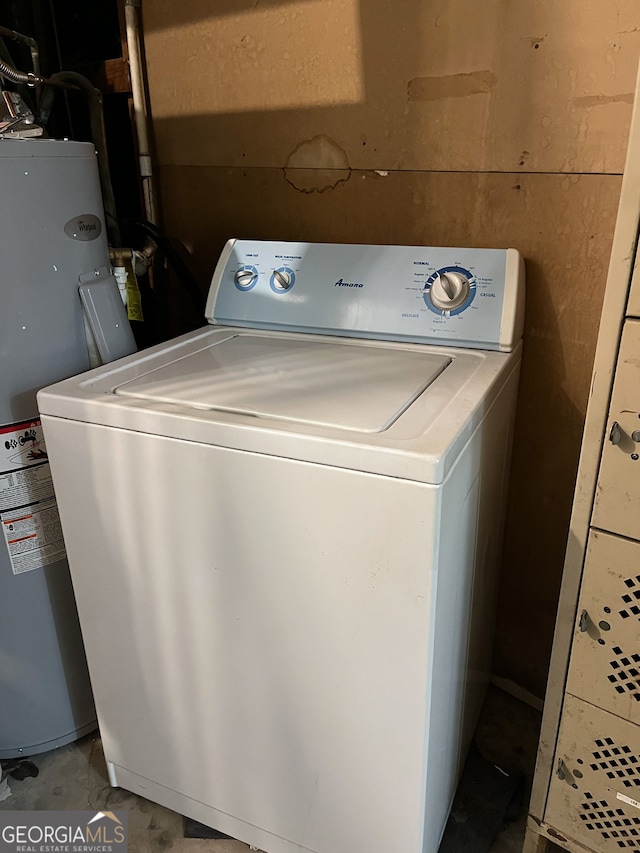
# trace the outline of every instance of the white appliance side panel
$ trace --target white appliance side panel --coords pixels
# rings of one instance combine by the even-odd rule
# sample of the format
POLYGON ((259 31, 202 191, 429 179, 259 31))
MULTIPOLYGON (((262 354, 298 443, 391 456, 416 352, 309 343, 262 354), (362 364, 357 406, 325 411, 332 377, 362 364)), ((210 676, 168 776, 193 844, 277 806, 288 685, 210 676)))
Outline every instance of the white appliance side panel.
MULTIPOLYGON (((429 718, 441 725, 460 711, 442 706, 451 696, 430 696, 430 684, 439 489, 427 485, 46 417, 45 427, 107 760, 168 789, 166 806, 192 798, 306 848, 329 853, 422 851, 429 718)), ((439 734, 431 768, 440 782, 456 778, 457 749, 444 749, 439 734)), ((434 814, 446 817, 451 792, 433 784, 434 814)), ((464 629, 454 608, 446 614, 452 635, 464 629)))
POLYGON ((465 709, 466 717, 462 741, 463 759, 470 743, 483 702, 491 671, 499 573, 504 535, 514 429, 516 400, 518 390, 519 370, 515 370, 509 378, 495 404, 490 410, 480 432, 476 434, 473 454, 479 461, 479 495, 477 524, 475 566, 472 582, 472 619, 469 630, 465 709))
POLYGON ((516 370, 457 460, 450 476, 442 487, 439 509, 438 559, 432 632, 432 674, 430 682, 424 853, 437 853, 440 839, 430 838, 430 828, 444 826, 483 702, 490 674, 497 579, 504 524, 504 511, 518 377, 516 370))

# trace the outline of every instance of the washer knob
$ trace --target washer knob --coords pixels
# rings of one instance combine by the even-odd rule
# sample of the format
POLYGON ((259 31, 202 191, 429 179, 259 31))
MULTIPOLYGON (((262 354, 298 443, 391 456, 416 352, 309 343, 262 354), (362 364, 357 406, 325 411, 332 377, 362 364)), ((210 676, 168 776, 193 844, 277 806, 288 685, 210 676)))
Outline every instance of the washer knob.
POLYGON ((248 288, 255 282, 257 275, 254 271, 245 268, 237 271, 234 278, 235 283, 242 288, 248 288))
POLYGON ((465 276, 460 273, 452 271, 449 271, 440 273, 431 286, 430 297, 433 304, 438 308, 444 311, 450 311, 460 306, 468 298, 470 287, 469 281, 465 276))
POLYGON ((274 270, 273 277, 273 282, 275 287, 281 290, 286 290, 290 288, 292 281, 291 274, 285 271, 281 270, 274 270))

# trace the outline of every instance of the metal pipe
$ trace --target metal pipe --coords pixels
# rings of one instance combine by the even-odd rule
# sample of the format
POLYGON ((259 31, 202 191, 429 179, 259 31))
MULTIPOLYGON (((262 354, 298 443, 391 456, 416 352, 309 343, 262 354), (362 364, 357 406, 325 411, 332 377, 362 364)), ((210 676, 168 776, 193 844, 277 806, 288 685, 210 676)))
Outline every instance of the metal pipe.
MULTIPOLYGON (((36 77, 40 77, 39 51, 37 42, 32 38, 2 26, 0 26, 0 35, 24 44, 29 47, 33 66, 33 72, 36 77)), ((21 81, 13 81, 17 82, 21 81)))
POLYGON ((99 173, 104 205, 107 231, 110 244, 117 247, 122 244, 116 210, 115 199, 111 182, 102 104, 102 94, 86 77, 75 72, 64 71, 54 74, 50 82, 70 84, 80 89, 87 97, 89 108, 91 135, 97 153, 99 173))
POLYGON ((139 164, 146 219, 153 224, 157 224, 158 219, 149 140, 149 111, 145 89, 140 33, 139 8, 142 0, 125 0, 126 39, 128 51, 134 115, 138 148, 139 164))

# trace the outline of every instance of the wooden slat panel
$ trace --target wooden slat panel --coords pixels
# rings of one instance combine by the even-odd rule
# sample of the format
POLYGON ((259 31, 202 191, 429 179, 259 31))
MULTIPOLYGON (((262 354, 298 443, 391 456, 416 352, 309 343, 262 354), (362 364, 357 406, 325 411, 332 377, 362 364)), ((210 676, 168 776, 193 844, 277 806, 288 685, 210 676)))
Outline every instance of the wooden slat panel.
POLYGON ((373 172, 320 172, 300 169, 289 175, 278 169, 162 168, 161 185, 167 231, 184 242, 205 291, 220 249, 229 237, 301 240, 479 246, 520 248, 527 261, 527 301, 525 343, 509 505, 496 651, 496 671, 541 696, 543 691, 587 395, 620 184, 618 176, 585 176, 393 172, 385 178, 373 172), (304 183, 326 186, 324 192, 305 192, 304 183))
POLYGON ((336 155, 354 168, 511 171, 622 172, 640 42, 636 0, 538 0, 534 3, 512 3, 505 0, 453 0, 388 2, 384 0, 228 0, 214 4, 204 0, 156 0, 145 7, 145 40, 158 153, 163 164, 285 166, 299 147, 322 135, 330 144, 309 149, 310 167, 325 168, 336 155))
POLYGON ((103 94, 124 93, 131 92, 131 85, 128 61, 122 58, 118 58, 78 68, 78 71, 88 78, 103 94))
POLYGON ((640 431, 640 321, 628 320, 624 326, 616 370, 605 440, 603 446, 592 520, 594 526, 638 540, 640 536, 640 443, 633 439, 633 433, 640 431), (609 440, 610 432, 614 423, 618 424, 617 443, 609 440))

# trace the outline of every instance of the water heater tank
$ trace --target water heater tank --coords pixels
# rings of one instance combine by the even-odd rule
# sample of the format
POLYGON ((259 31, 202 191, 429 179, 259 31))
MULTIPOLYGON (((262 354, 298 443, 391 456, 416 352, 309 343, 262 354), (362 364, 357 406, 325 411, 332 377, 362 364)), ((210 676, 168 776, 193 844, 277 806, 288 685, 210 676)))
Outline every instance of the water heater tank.
POLYGON ((0 278, 0 636, 0 759, 38 753, 75 740, 96 727, 94 706, 52 483, 36 403, 37 389, 88 369, 89 361, 79 287, 90 280, 103 280, 110 275, 108 249, 95 152, 92 144, 40 139, 0 139, 0 278))

